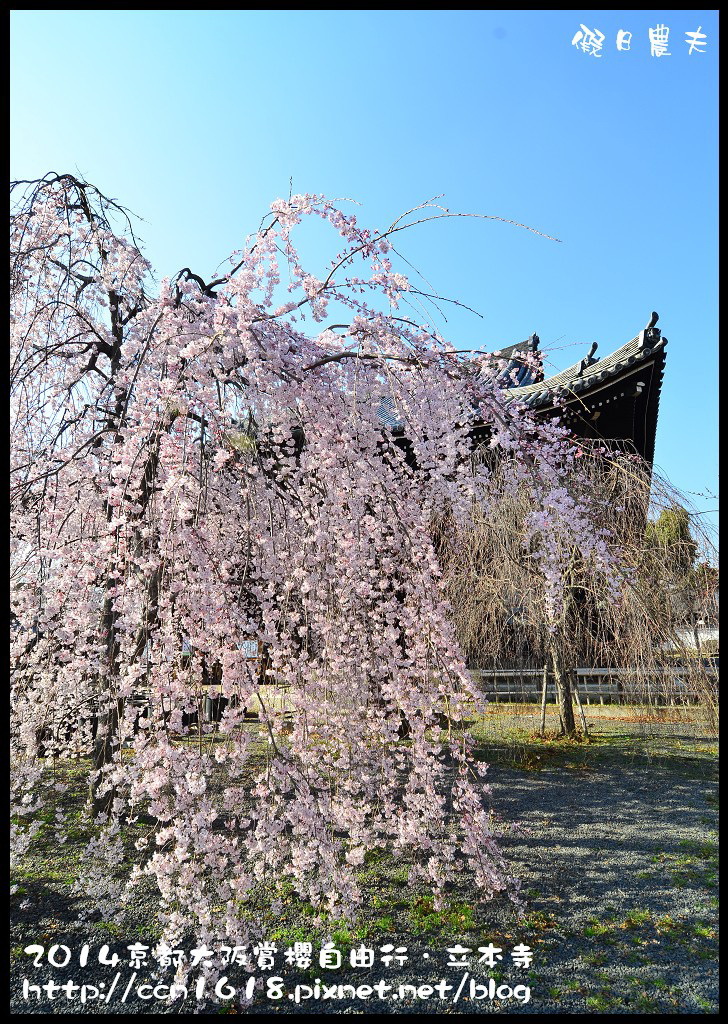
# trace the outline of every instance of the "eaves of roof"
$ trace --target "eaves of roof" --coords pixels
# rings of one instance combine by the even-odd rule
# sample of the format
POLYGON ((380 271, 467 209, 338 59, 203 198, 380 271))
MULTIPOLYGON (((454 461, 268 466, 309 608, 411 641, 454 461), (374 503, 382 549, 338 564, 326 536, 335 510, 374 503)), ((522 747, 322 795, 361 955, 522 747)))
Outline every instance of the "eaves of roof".
POLYGON ((657 355, 665 347, 667 339, 660 336, 660 331, 653 327, 641 331, 639 335, 603 359, 598 359, 585 367, 585 359, 540 382, 510 389, 504 393, 505 401, 521 401, 531 408, 550 407, 559 401, 591 391, 615 378, 629 373, 630 369, 657 355))

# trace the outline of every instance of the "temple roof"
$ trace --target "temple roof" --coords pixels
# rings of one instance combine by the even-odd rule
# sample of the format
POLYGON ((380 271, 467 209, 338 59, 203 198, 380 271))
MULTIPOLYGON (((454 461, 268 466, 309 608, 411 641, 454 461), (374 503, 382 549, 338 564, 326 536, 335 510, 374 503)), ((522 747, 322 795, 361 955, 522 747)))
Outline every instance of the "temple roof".
POLYGON ((541 381, 509 389, 507 399, 521 401, 530 407, 553 405, 555 399, 579 395, 610 379, 629 372, 629 368, 654 356, 658 349, 664 348, 668 339, 661 338, 659 330, 653 326, 642 331, 632 340, 602 359, 597 358, 590 362, 588 357, 558 373, 541 381))
MULTIPOLYGON (((595 357, 596 342, 582 360, 548 378, 544 379, 537 335, 493 353, 480 363, 478 372, 492 380, 493 369, 498 372, 497 380, 507 402, 520 401, 539 415, 558 418, 577 437, 603 441, 608 445, 636 452, 651 465, 653 460, 659 398, 665 363, 666 340, 656 326, 658 315, 653 313, 647 326, 634 338, 604 358, 595 357)), ((404 432, 404 426, 391 397, 382 398, 379 414, 384 423, 400 435, 404 432)), ((475 440, 485 440, 488 428, 475 426, 475 440)))
POLYGON ((508 389, 537 383, 542 380, 544 376, 542 360, 542 354, 539 348, 539 337, 534 333, 524 342, 515 343, 487 356, 484 361, 484 368, 500 370, 496 381, 500 386, 508 389))
POLYGON ((638 453, 651 465, 653 461, 659 399, 665 363, 665 348, 667 341, 656 326, 659 314, 653 313, 648 324, 636 337, 602 359, 593 357, 597 347, 594 343, 587 356, 570 367, 543 380, 508 389, 505 395, 507 401, 520 401, 535 412, 546 416, 554 415, 578 437, 602 440, 608 444, 628 448, 638 453))

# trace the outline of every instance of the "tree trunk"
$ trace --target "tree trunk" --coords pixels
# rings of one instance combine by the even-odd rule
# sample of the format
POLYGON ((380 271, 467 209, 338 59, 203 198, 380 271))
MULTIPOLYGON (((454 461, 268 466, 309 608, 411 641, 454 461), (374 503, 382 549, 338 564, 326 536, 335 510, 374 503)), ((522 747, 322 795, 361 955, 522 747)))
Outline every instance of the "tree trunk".
POLYGON ((123 700, 113 698, 114 679, 118 678, 118 663, 119 651, 116 639, 116 618, 112 599, 107 596, 104 603, 102 626, 106 636, 107 660, 108 669, 105 675, 99 675, 99 691, 98 698, 100 705, 97 712, 93 751, 92 755, 93 769, 89 786, 89 798, 94 819, 100 814, 110 814, 115 794, 114 789, 102 796, 99 795, 100 773, 101 769, 112 761, 114 750, 114 741, 118 739, 120 717, 123 712, 123 700))
POLYGON ((547 691, 548 683, 548 666, 545 664, 543 674, 542 692, 541 707, 540 736, 543 737, 545 732, 546 712, 547 691))
POLYGON ((564 666, 559 656, 553 650, 552 655, 552 663, 562 724, 563 734, 567 736, 575 736, 576 730, 573 707, 573 699, 570 670, 564 666))
POLYGON ((100 814, 109 815, 116 794, 113 788, 102 796, 98 793, 101 776, 97 774, 103 767, 111 762, 114 749, 114 740, 118 738, 119 723, 120 717, 123 712, 123 699, 114 702, 115 706, 100 713, 97 717, 97 724, 92 757, 93 763, 93 771, 89 788, 89 796, 94 820, 100 814))
POLYGON ((572 680, 573 693, 578 707, 583 736, 588 739, 588 727, 584 711, 583 705, 580 698, 578 687, 578 679, 575 671, 571 669, 570 676, 572 680))

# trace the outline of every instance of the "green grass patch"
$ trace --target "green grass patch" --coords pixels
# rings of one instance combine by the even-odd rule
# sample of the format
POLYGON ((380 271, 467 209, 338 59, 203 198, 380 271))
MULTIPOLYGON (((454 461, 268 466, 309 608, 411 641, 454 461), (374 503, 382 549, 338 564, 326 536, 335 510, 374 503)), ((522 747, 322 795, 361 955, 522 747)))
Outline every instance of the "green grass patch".
POLYGON ((415 898, 408 907, 407 915, 412 932, 416 935, 428 934, 433 936, 442 934, 448 937, 456 937, 473 930, 475 926, 472 907, 463 903, 448 903, 441 909, 435 909, 433 898, 427 895, 423 895, 415 898))
MULTIPOLYGON (((478 759, 528 772, 555 769, 580 772, 619 767, 647 766, 668 771, 686 778, 713 780, 716 776, 717 747, 715 742, 703 740, 686 741, 671 737, 638 736, 617 732, 590 732, 589 736, 560 737, 551 732, 542 737, 531 729, 511 725, 490 715, 480 715, 469 722, 469 731, 477 742, 478 759)), ((529 705, 531 713, 535 715, 534 707, 529 705)))
POLYGON ((591 1011, 603 1013, 610 1012, 612 1008, 619 1004, 620 1000, 606 991, 601 991, 586 997, 586 1004, 591 1011))
POLYGON ((696 885, 712 888, 717 887, 718 849, 716 841, 703 841, 683 840, 678 843, 679 852, 662 852, 652 857, 653 862, 662 866, 667 872, 674 884, 680 887, 696 885))

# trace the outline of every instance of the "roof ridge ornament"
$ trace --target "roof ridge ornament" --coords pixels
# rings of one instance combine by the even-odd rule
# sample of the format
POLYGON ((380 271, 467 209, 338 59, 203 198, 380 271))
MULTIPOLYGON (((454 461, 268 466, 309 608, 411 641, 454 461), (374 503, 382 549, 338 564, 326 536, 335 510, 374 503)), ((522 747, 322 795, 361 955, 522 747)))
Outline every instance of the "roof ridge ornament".
POLYGON ((598 347, 598 342, 593 341, 588 354, 580 361, 577 376, 579 377, 583 376, 585 370, 590 366, 599 361, 599 357, 595 357, 594 354, 598 347))
POLYGON ((638 337, 638 346, 640 350, 652 348, 660 338, 661 334, 660 329, 655 326, 659 319, 659 314, 653 310, 649 323, 640 333, 638 337))

